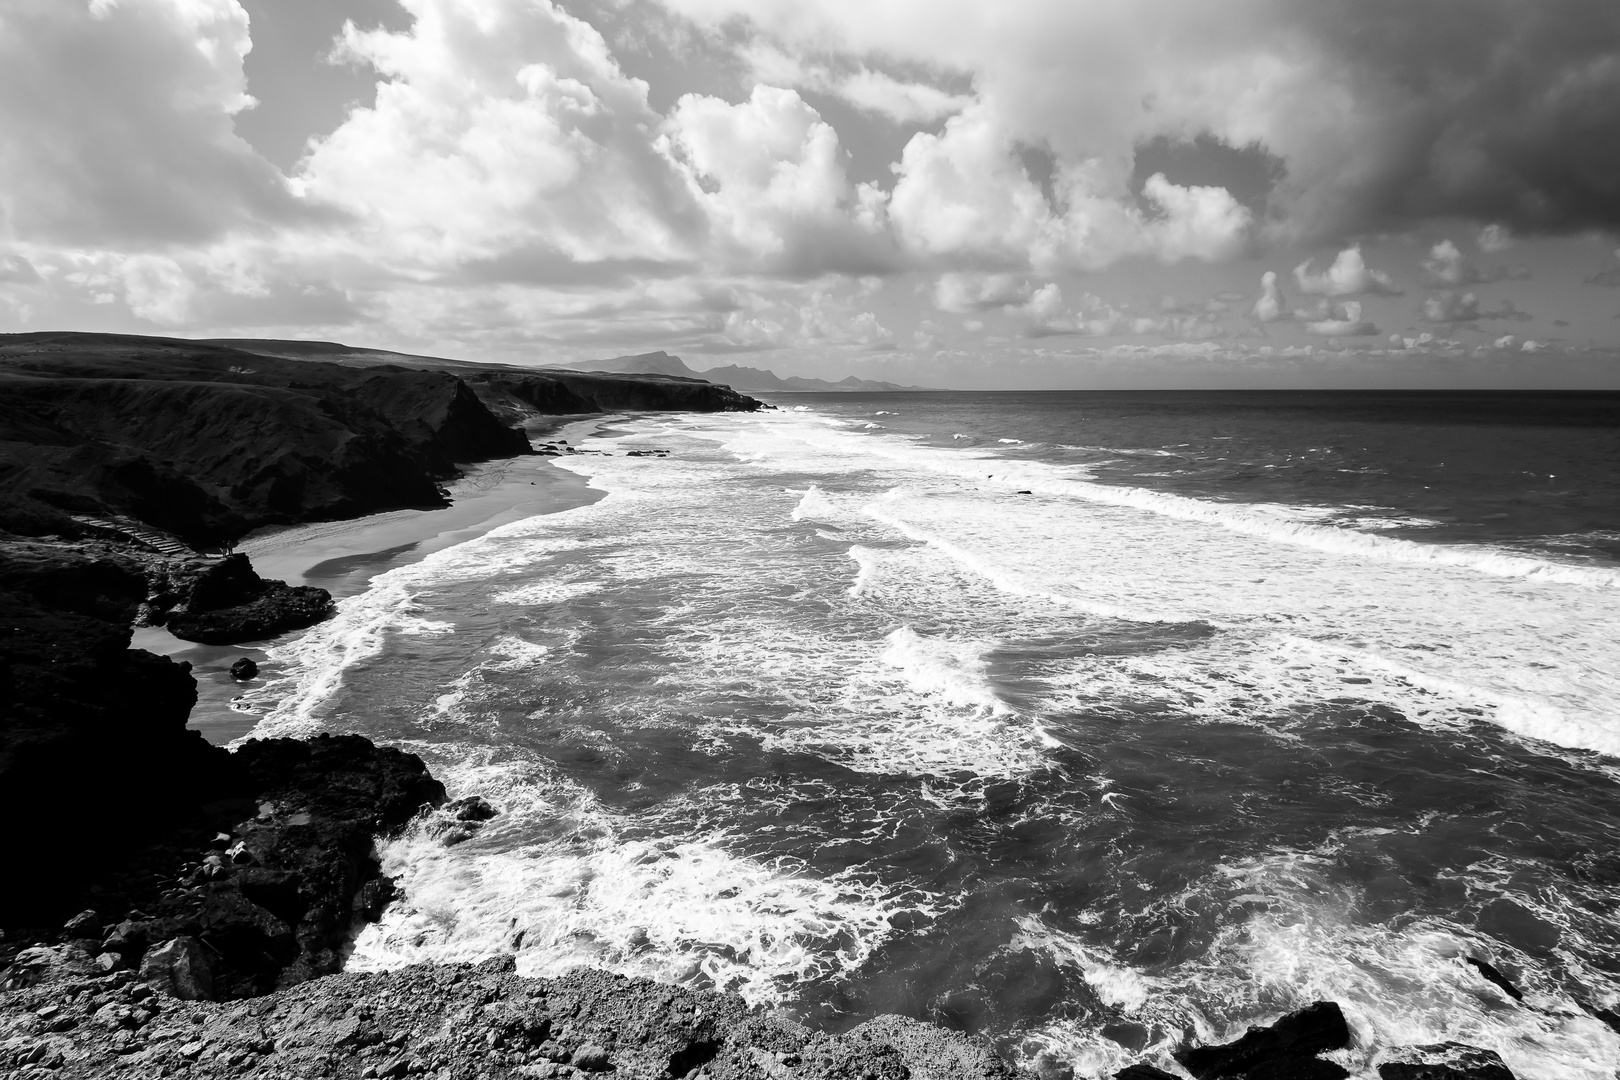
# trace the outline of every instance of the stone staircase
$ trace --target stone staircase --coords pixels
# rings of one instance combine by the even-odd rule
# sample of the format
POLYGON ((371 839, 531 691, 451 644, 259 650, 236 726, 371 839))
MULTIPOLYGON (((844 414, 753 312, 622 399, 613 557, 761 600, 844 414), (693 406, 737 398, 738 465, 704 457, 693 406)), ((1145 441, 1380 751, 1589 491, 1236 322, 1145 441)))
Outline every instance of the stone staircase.
POLYGON ((81 524, 111 532, 165 555, 178 558, 196 557, 199 553, 173 535, 150 527, 127 518, 104 518, 86 515, 73 515, 73 519, 81 524))

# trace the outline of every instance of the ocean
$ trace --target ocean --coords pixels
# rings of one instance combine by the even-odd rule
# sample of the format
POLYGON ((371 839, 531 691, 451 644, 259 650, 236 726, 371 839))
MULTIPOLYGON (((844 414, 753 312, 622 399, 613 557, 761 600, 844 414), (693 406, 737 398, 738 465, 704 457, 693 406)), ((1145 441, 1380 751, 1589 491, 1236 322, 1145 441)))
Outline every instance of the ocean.
POLYGON ((246 695, 257 735, 357 732, 419 753, 455 796, 484 794, 502 813, 470 841, 453 846, 417 830, 381 848, 406 897, 358 939, 351 968, 515 954, 520 973, 549 975, 579 964, 735 992, 830 1029, 894 1011, 985 1034, 1014 1059, 1053 1075, 1103 1076, 1192 1040, 1216 1041, 1321 998, 1342 1004, 1357 1040, 1338 1060, 1364 1075, 1390 1047, 1453 1040, 1497 1050, 1521 1079, 1612 1078, 1620 1064, 1620 1035, 1593 1014, 1620 998, 1620 394, 1088 393, 779 394, 762 414, 616 416, 568 428, 580 454, 554 460, 604 494, 592 504, 517 520, 413 560, 381 551, 333 620, 270 648, 264 684, 246 695), (1466 960, 1490 962, 1525 994, 1513 1001, 1466 960))

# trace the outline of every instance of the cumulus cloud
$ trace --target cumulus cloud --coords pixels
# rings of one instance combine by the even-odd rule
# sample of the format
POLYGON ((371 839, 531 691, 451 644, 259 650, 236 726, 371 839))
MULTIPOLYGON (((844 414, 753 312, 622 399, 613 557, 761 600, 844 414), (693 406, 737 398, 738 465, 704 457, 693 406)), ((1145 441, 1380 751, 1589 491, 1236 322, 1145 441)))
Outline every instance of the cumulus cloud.
POLYGON ((1287 317, 1288 313, 1285 309, 1285 302, 1278 284, 1278 276, 1275 271, 1268 270, 1261 276, 1261 295, 1254 305, 1251 313, 1254 318, 1262 323, 1271 323, 1287 317))
POLYGON ((1452 323, 1469 322, 1485 319, 1528 321, 1532 316, 1519 310, 1509 300, 1503 300, 1500 307, 1493 309, 1481 307, 1481 302, 1475 293, 1448 290, 1424 300, 1421 308, 1422 316, 1426 321, 1437 323, 1452 323))
POLYGON ((1510 230, 1499 224, 1486 224, 1480 229, 1477 239, 1478 245, 1482 251, 1491 254, 1501 252, 1513 246, 1515 239, 1510 230))
POLYGON ((748 101, 734 106, 713 96, 687 95, 680 99, 665 126, 664 148, 688 182, 691 197, 707 209, 718 233, 755 263, 805 275, 831 270, 860 274, 893 267, 896 255, 886 236, 882 195, 871 185, 852 186, 846 178, 837 134, 795 91, 756 85, 748 101))
POLYGON ((1098 161, 1118 179, 1138 146, 1159 136, 1185 140, 1201 132, 1232 146, 1260 145, 1285 167, 1267 202, 1271 230, 1291 237, 1329 241, 1452 214, 1515 229, 1577 230, 1620 226, 1620 32, 1610 0, 1485 0, 1377 7, 1301 0, 1257 0, 1234 8, 1187 0, 1151 0, 1123 5, 1046 0, 992 8, 973 0, 662 0, 666 6, 716 30, 753 32, 791 53, 835 53, 849 58, 882 57, 971 77, 995 127, 1008 137, 1051 148, 1062 165, 1098 161))
POLYGON ((935 284, 933 292, 934 305, 940 310, 957 314, 964 314, 1018 306, 1030 301, 1034 288, 1026 278, 1010 273, 992 274, 953 272, 941 275, 935 284))
POLYGON ((1335 305, 1324 301, 1324 310, 1321 318, 1306 323, 1305 330, 1311 334, 1334 337, 1372 336, 1380 332, 1372 322, 1362 317, 1363 306, 1359 301, 1349 301, 1335 305))
POLYGON ((1476 265, 1448 238, 1436 243, 1421 266, 1431 279, 1442 284, 1453 285, 1481 284, 1508 279, 1524 280, 1530 276, 1526 267, 1495 267, 1483 268, 1476 265))
POLYGON ((1130 255, 1147 255, 1171 264, 1189 258, 1219 261, 1239 254, 1247 243, 1254 219, 1223 187, 1174 185, 1160 173, 1148 178, 1140 196, 1153 208, 1148 214, 1112 186, 1113 178, 1095 162, 1061 163, 1051 178, 1052 200, 1028 172, 1004 130, 997 126, 989 109, 979 103, 947 121, 941 133, 918 132, 904 147, 887 207, 901 244, 917 258, 1030 267, 1038 273, 1100 269, 1130 255))
POLYGON ((1354 246, 1341 251, 1330 266, 1321 273, 1312 272, 1310 259, 1300 263, 1294 270, 1295 283, 1302 293, 1330 297, 1342 297, 1368 295, 1400 295, 1388 273, 1368 268, 1359 247, 1354 246))
POLYGON ((208 242, 235 230, 319 219, 320 212, 295 196, 283 175, 234 133, 232 116, 250 105, 241 59, 250 47, 247 16, 235 0, 77 0, 11 0, 0 14, 0 221, 13 237, 25 241, 136 250, 168 244, 208 242))
POLYGON ((342 56, 371 65, 388 80, 379 85, 375 107, 355 109, 338 129, 315 144, 296 178, 302 190, 348 208, 361 219, 377 254, 427 271, 450 272, 463 263, 523 251, 553 254, 560 280, 568 264, 630 259, 671 263, 692 257, 703 231, 704 217, 648 134, 660 121, 646 102, 647 86, 623 74, 598 32, 544 0, 490 0, 473 6, 445 0, 400 0, 414 20, 406 31, 343 29, 342 56))

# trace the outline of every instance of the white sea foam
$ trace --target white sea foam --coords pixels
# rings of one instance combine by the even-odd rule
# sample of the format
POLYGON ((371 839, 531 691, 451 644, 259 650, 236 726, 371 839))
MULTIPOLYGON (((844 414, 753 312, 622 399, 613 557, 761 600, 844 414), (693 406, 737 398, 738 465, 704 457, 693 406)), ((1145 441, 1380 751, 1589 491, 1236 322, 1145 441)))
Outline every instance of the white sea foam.
POLYGON ((791 517, 795 520, 835 521, 842 515, 840 510, 819 486, 812 484, 805 492, 791 512, 791 517))
POLYGON ((542 580, 492 594, 490 599, 497 603, 526 606, 539 606, 563 603, 601 590, 604 583, 597 581, 542 580))
MULTIPOLYGON (((1012 487, 1099 504, 1137 509, 1183 521, 1203 523, 1275 543, 1295 545, 1342 556, 1407 564, 1457 567, 1484 574, 1602 588, 1620 588, 1620 570, 1556 562, 1475 545, 1429 544, 1312 523, 1311 519, 1332 515, 1336 510, 1263 504, 1217 502, 1126 486, 1113 486, 1075 478, 1086 475, 1081 471, 1036 461, 1010 462, 992 452, 925 447, 912 440, 855 437, 824 417, 786 418, 768 432, 745 433, 730 444, 743 453, 759 453, 770 442, 780 455, 784 439, 833 457, 869 459, 874 454, 895 464, 964 479, 979 479, 989 466, 992 478, 1012 487)), ((1162 455, 1168 451, 1142 451, 1162 455)), ((960 433, 952 439, 969 439, 960 433)))
POLYGON ((852 545, 848 550, 849 557, 856 562, 858 569, 855 577, 847 591, 850 596, 859 597, 866 591, 876 573, 878 554, 875 550, 859 545, 852 545))
POLYGON ((753 1002, 780 1001, 801 981, 833 977, 859 967, 888 934, 893 907, 870 882, 815 879, 783 861, 771 864, 729 853, 725 835, 647 837, 625 834, 635 824, 603 809, 587 792, 556 778, 539 762, 494 762, 476 745, 449 756, 445 747, 422 745, 436 774, 445 778, 453 796, 474 791, 494 800, 502 813, 473 840, 450 848, 421 826, 379 847, 385 873, 398 878, 406 898, 360 934, 349 969, 380 970, 428 959, 443 962, 515 953, 520 974, 544 977, 589 964, 625 974, 734 990, 753 1002))
POLYGON ((881 655, 884 663, 899 670, 907 685, 917 692, 935 695, 947 704, 979 709, 992 714, 1004 714, 1011 711, 995 694, 986 680, 982 655, 986 648, 985 643, 943 641, 922 637, 909 627, 903 625, 887 636, 888 646, 881 655))
POLYGON ((248 695, 250 703, 266 712, 248 737, 306 736, 322 729, 322 711, 341 687, 346 671, 382 655, 390 637, 452 633, 455 625, 447 620, 424 618, 420 597, 447 583, 488 577, 493 564, 508 573, 533 567, 562 552, 577 550, 581 543, 544 534, 544 517, 511 523, 473 541, 434 552, 421 561, 380 574, 365 592, 340 600, 334 617, 267 651, 270 668, 284 673, 248 695))

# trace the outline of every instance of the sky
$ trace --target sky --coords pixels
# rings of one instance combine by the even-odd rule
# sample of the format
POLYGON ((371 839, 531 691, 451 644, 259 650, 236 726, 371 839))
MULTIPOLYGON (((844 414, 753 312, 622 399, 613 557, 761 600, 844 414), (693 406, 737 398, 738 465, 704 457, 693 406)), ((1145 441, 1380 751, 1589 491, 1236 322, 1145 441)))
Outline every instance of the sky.
POLYGON ((1608 0, 339 0, 0 0, 0 332, 70 329, 208 337, 308 338, 466 359, 543 364, 664 349, 700 370, 736 363, 791 374, 961 388, 1367 386, 1620 388, 1620 4, 1608 0))

